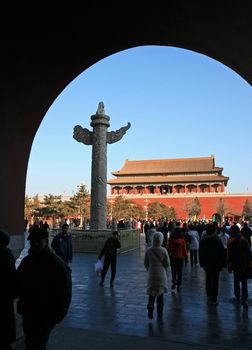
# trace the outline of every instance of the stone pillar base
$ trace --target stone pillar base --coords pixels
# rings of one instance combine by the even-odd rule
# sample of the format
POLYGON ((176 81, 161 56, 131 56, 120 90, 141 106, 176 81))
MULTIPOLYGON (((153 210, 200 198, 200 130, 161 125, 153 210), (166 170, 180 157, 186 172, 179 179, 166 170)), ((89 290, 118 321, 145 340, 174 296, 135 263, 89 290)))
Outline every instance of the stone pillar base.
MULTIPOLYGON (((69 229, 69 233, 72 235, 73 249, 74 252, 85 253, 92 253, 99 254, 105 242, 111 235, 112 231, 110 230, 89 230, 69 229)), ((134 249, 138 249, 140 246, 140 230, 132 229, 134 230, 118 230, 121 244, 120 254, 134 249)), ((61 230, 50 230, 50 240, 56 234, 61 230)))

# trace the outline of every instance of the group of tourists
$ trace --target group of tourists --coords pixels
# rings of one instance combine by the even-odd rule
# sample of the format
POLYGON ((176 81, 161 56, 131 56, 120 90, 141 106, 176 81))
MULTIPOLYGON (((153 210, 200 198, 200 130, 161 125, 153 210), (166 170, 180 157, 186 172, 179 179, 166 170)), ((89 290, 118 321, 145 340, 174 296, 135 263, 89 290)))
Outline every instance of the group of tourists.
POLYGON ((207 302, 211 305, 218 305, 219 278, 222 269, 227 268, 228 272, 233 274, 233 283, 234 295, 237 301, 243 305, 244 309, 248 309, 248 278, 252 278, 252 263, 251 240, 252 232, 246 223, 242 228, 234 222, 229 228, 225 224, 220 228, 217 222, 212 222, 205 225, 204 230, 199 234, 194 223, 184 224, 180 228, 180 223, 173 225, 166 224, 157 230, 151 222, 146 233, 147 241, 147 248, 145 253, 144 264, 148 272, 147 290, 148 298, 147 311, 148 309, 148 317, 152 320, 156 301, 157 316, 162 317, 164 302, 164 295, 168 290, 168 280, 167 276, 168 268, 170 265, 172 278, 171 290, 174 292, 176 288, 178 292, 182 284, 182 274, 183 268, 190 260, 191 268, 199 263, 205 272, 205 286, 207 298, 207 302))
POLYGON ((61 322, 68 310, 71 301, 72 293, 72 286, 71 271, 68 264, 72 261, 72 248, 70 235, 68 235, 68 224, 62 225, 62 231, 53 238, 52 245, 54 251, 49 248, 49 235, 47 229, 36 225, 31 228, 27 239, 30 243, 30 247, 26 256, 21 261, 16 269, 16 262, 12 252, 8 247, 10 240, 10 234, 4 229, 0 229, 0 276, 1 280, 0 297, 0 327, 1 331, 0 344, 0 350, 8 350, 12 349, 12 344, 16 339, 16 319, 14 309, 14 304, 17 303, 17 313, 21 315, 26 348, 28 350, 45 350, 47 345, 50 334, 55 325, 61 322))
MULTIPOLYGON (((17 312, 22 316, 26 347, 27 350, 35 350, 46 349, 50 333, 57 323, 61 322, 68 310, 72 296, 71 262, 73 257, 71 236, 68 232, 68 224, 64 223, 59 233, 54 236, 49 248, 49 235, 47 229, 36 225, 30 229, 28 239, 30 246, 28 253, 21 261, 20 265, 16 268, 15 259, 8 245, 10 241, 10 236, 6 230, 0 228, 0 274, 1 278, 0 299, 0 326, 2 333, 0 340, 0 348, 4 350, 11 350, 11 343, 16 339, 16 330, 14 306, 17 302, 17 312)), ((235 223, 228 227, 224 224, 221 228, 216 222, 206 224, 201 232, 193 223, 174 224, 164 222, 162 226, 157 229, 153 222, 148 225, 144 265, 147 271, 148 317, 153 320, 155 305, 158 318, 162 318, 164 306, 164 295, 168 290, 168 269, 170 265, 172 279, 171 288, 172 292, 180 291, 183 279, 183 267, 190 263, 192 268, 198 264, 205 270, 205 286, 208 304, 213 305, 218 305, 219 279, 222 269, 227 268, 228 272, 233 274, 233 281, 234 295, 237 301, 242 304, 244 309, 248 309, 248 278, 252 278, 251 230, 245 222, 242 227, 235 223)), ((111 267, 110 287, 113 288, 116 274, 117 254, 121 246, 118 230, 111 230, 111 236, 105 242, 99 254, 98 259, 104 258, 101 275, 100 286, 103 286, 109 267, 111 267)))

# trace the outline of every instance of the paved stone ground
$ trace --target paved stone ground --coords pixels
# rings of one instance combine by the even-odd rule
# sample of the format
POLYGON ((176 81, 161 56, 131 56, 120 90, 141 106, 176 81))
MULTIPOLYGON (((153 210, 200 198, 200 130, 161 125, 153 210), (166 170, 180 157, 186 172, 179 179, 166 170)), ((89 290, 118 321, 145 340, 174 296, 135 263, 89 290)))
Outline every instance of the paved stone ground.
MULTIPOLYGON (((147 301, 146 288, 146 272, 143 265, 143 260, 145 249, 142 236, 141 241, 141 248, 118 256, 117 275, 114 288, 109 288, 110 271, 107 276, 103 287, 98 286, 99 280, 94 271, 94 265, 98 256, 91 254, 75 254, 72 266, 73 290, 73 297, 69 311, 62 323, 55 328, 51 335, 48 349, 101 349, 105 348, 116 349, 138 349, 142 347, 149 350, 154 346, 160 349, 186 349, 195 346, 199 348, 218 349, 228 349, 232 348, 251 349, 252 339, 252 299, 250 298, 250 308, 246 312, 233 296, 232 275, 225 270, 221 273, 219 300, 219 306, 211 306, 207 305, 205 293, 205 278, 203 270, 198 266, 191 268, 189 263, 184 270, 183 286, 180 292, 168 292, 165 296, 165 308, 162 322, 158 321, 155 314, 153 320, 148 320, 146 306, 147 301)), ((250 279, 249 284, 249 293, 252 297, 252 283, 250 279)), ((19 344, 16 349, 20 350, 25 349, 23 345, 19 344)), ((171 282, 171 274, 169 269, 169 282, 171 282)))

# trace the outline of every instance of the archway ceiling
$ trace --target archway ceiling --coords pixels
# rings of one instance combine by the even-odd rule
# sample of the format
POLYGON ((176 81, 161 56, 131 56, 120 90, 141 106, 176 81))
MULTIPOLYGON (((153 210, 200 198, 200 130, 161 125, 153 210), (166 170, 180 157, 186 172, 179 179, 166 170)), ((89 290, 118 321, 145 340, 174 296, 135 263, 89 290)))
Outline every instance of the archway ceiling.
POLYGON ((0 14, 1 58, 1 97, 0 104, 1 138, 0 156, 2 168, 0 187, 0 197, 3 203, 0 212, 0 220, 3 226, 13 232, 22 232, 23 222, 23 201, 25 190, 25 179, 30 150, 36 132, 45 114, 57 97, 69 83, 93 64, 112 54, 126 49, 143 45, 164 45, 185 48, 207 55, 221 62, 235 71, 250 84, 252 83, 252 39, 251 0, 240 1, 215 0, 189 1, 182 0, 147 2, 138 7, 135 2, 119 2, 113 5, 108 2, 56 1, 33 2, 10 1, 3 3, 0 14))
POLYGON ((45 114, 57 97, 69 83, 93 64, 112 54, 129 48, 146 45, 160 45, 173 46, 192 50, 209 56, 221 62, 235 71, 250 84, 252 84, 252 38, 251 1, 243 1, 241 6, 239 2, 221 1, 166 1, 161 4, 146 3, 143 8, 137 8, 129 3, 125 5, 121 4, 113 7, 103 3, 98 6, 88 4, 84 5, 77 1, 73 2, 60 2, 58 7, 43 4, 34 8, 27 6, 23 3, 6 4, 5 9, 0 15, 1 36, 2 68, 1 80, 2 86, 1 119, 9 119, 10 113, 16 120, 16 125, 22 134, 27 128, 24 122, 29 123, 28 149, 45 114))
POLYGON ((238 2, 222 1, 189 1, 166 1, 161 4, 146 4, 139 9, 129 4, 119 7, 100 4, 96 5, 81 5, 80 1, 61 3, 58 8, 44 5, 40 8, 26 8, 24 4, 19 5, 10 5, 8 13, 2 13, 5 17, 5 23, 3 39, 6 46, 5 55, 9 64, 13 63, 13 73, 18 74, 22 73, 29 77, 43 82, 55 80, 51 87, 57 94, 72 80, 91 65, 109 55, 128 48, 144 45, 164 45, 184 48, 205 54, 225 64, 234 70, 250 83, 252 82, 252 42, 251 5, 249 1, 238 2))

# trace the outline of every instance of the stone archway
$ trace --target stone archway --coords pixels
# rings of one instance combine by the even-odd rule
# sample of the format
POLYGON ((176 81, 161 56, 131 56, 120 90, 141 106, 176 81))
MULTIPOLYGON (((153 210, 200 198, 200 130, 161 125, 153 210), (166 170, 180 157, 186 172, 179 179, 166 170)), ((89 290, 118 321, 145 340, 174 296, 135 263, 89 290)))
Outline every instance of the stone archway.
POLYGON ((145 45, 162 45, 180 47, 204 54, 221 62, 235 71, 250 84, 252 83, 252 72, 251 68, 252 50, 251 40, 252 24, 250 17, 249 3, 233 5, 229 3, 206 1, 202 7, 197 3, 173 2, 162 5, 147 4, 139 10, 129 5, 124 7, 124 11, 115 13, 106 5, 99 5, 99 9, 89 5, 78 5, 69 2, 66 9, 63 5, 55 12, 45 4, 39 11, 28 10, 24 4, 12 5, 5 13, 5 21, 1 22, 4 34, 2 40, 1 100, 0 104, 1 126, 1 139, 0 156, 1 162, 0 185, 0 224, 14 235, 21 235, 23 230, 23 207, 27 166, 31 147, 37 130, 47 111, 57 97, 70 82, 96 62, 114 53, 133 47, 145 45))

